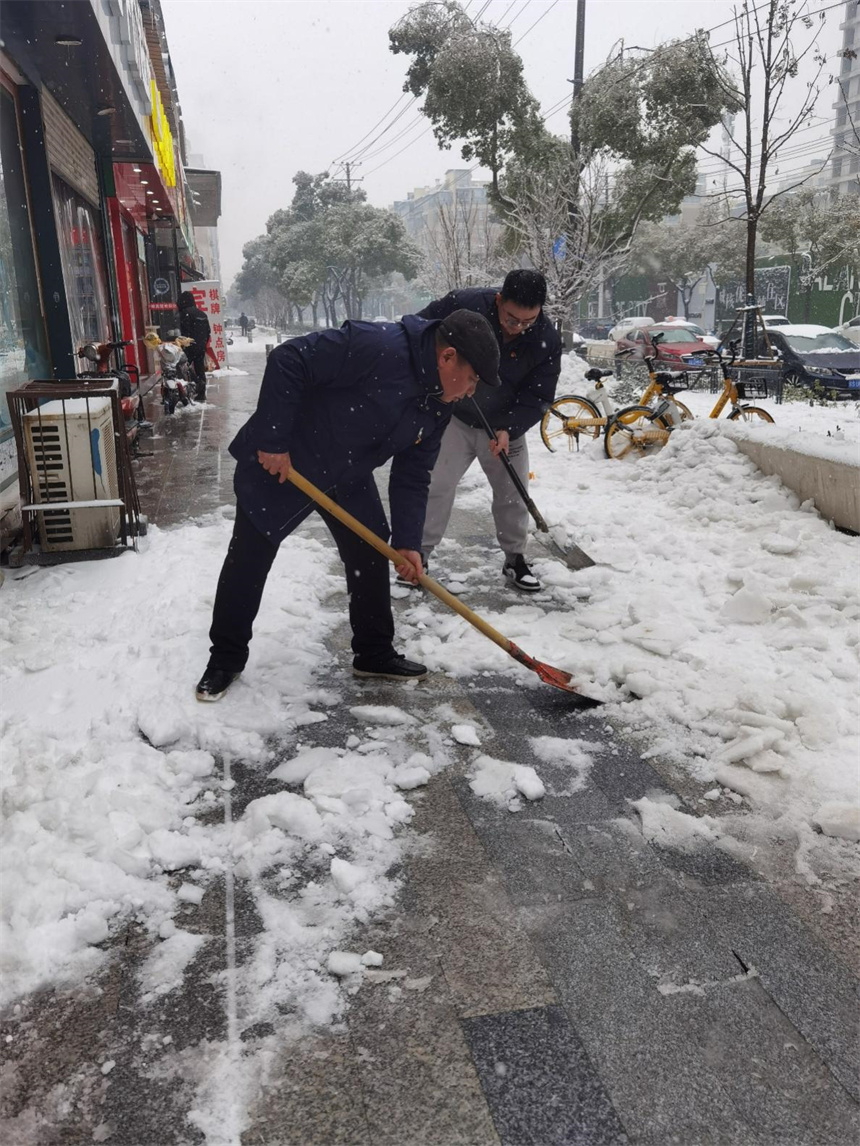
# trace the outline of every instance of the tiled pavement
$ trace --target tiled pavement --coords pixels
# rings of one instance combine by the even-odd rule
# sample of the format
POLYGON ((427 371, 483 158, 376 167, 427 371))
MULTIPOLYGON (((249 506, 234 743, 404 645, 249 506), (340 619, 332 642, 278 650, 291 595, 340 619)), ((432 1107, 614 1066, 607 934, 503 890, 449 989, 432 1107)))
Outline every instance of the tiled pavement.
MULTIPOLYGON (((534 763, 528 736, 578 736, 595 744, 595 764, 582 788, 572 792, 563 768, 538 764, 549 795, 515 814, 475 798, 464 778, 470 757, 462 748, 454 765, 415 797, 417 847, 404 865, 399 908, 354 941, 385 952, 385 967, 407 971, 403 987, 368 983, 352 998, 345 1028, 276 1047, 273 1080, 252 1111, 243 1145, 453 1146, 642 1143, 845 1146, 860 1139, 857 1076, 857 983, 841 947, 790 908, 779 889, 709 844, 692 855, 660 850, 643 841, 627 800, 672 789, 657 762, 644 762, 599 716, 571 713, 553 690, 514 688, 506 677, 466 683, 435 677, 415 688, 409 701, 433 719, 441 704, 480 727, 486 750, 501 758, 534 763)), ((184 1120, 185 1083, 139 1067, 143 1030, 130 973, 138 956, 132 931, 110 974, 85 1001, 54 995, 27 1004, 34 1032, 50 1021, 56 1034, 49 1048, 32 1046, 44 1100, 69 1077, 69 1040, 86 1054, 86 1031, 111 1040, 115 1082, 100 1102, 82 1097, 77 1115, 57 1118, 48 1142, 90 1142, 95 1124, 110 1126, 110 1143, 144 1146, 203 1141, 184 1120)), ((209 408, 157 424, 152 457, 138 462, 144 511, 167 527, 229 501, 231 468, 222 450, 254 403, 254 377, 213 384, 209 408)), ((173 993, 145 1023, 173 1034, 176 1049, 202 1047, 225 1036, 216 978, 223 963, 223 888, 211 886, 192 926, 210 936, 183 991, 173 993)), ((303 742, 340 743, 357 728, 350 704, 403 702, 399 686, 359 683, 337 669, 329 682, 345 699, 325 723, 302 729, 303 742)), ((258 930, 255 912, 240 890, 236 916, 240 953, 258 930)), ((238 768, 237 809, 275 786, 238 768)), ((480 519, 461 514, 456 526, 463 541, 485 544, 480 519)), ((273 1037, 270 1029, 242 1031, 248 1045, 273 1037)), ((345 640, 333 656, 348 665, 345 640)))

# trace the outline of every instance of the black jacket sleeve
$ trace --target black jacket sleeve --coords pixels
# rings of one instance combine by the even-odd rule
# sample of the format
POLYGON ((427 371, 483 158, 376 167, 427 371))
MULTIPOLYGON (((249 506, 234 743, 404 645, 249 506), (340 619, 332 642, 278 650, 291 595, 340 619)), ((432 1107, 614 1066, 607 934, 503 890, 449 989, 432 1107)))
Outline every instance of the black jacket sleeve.
POLYGON ((426 438, 393 456, 389 479, 389 498, 392 538, 391 543, 393 548, 420 551, 423 532, 431 473, 439 453, 443 434, 450 419, 450 410, 447 417, 439 419, 439 423, 426 438))
POLYGON ((460 293, 456 291, 452 291, 440 299, 434 300, 418 313, 418 317, 430 320, 439 320, 443 319, 456 310, 461 308, 460 293))
POLYGON ((507 430, 512 440, 522 437, 531 427, 539 422, 543 416, 546 405, 554 400, 560 371, 561 347, 559 342, 550 353, 530 371, 518 389, 516 399, 507 412, 498 419, 494 428, 507 430))

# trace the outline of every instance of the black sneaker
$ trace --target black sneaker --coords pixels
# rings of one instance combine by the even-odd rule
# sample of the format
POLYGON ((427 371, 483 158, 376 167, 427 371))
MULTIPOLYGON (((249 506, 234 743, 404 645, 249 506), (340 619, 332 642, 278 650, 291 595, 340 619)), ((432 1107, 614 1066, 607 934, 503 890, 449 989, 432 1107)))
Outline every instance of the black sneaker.
MULTIPOLYGON (((395 579, 395 584, 399 586, 406 587, 412 589, 420 589, 422 585, 404 579, 398 574, 395 579)), ((429 573, 429 558, 424 558, 422 554, 422 559, 423 571, 425 574, 429 573)))
POLYGON ((233 681, 238 677, 239 673, 233 673, 218 669, 207 668, 196 688, 196 700, 206 702, 214 702, 220 700, 229 688, 233 681))
POLYGON ((418 680, 426 676, 428 671, 426 666, 408 660, 402 656, 396 654, 385 659, 378 659, 355 656, 353 663, 353 675, 362 678, 377 678, 395 680, 418 680))
POLYGON ((522 554, 518 554, 505 560, 503 568, 503 575, 518 589, 525 592, 536 592, 541 590, 542 586, 539 580, 533 575, 522 554))

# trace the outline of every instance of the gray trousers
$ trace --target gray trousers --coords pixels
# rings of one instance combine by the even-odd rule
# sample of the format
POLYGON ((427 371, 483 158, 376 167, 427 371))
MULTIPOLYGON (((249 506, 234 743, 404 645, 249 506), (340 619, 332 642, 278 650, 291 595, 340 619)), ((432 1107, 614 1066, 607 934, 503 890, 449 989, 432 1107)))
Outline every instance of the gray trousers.
MULTIPOLYGON (((507 557, 525 553, 528 535, 529 514, 502 461, 489 452, 489 439, 484 429, 471 428, 453 416, 443 436, 440 453, 432 472, 421 551, 428 556, 445 534, 453 507, 457 485, 476 457, 484 471, 492 489, 492 511, 499 545, 507 557)), ((508 455, 523 484, 528 487, 529 460, 526 439, 525 435, 510 444, 508 455)))

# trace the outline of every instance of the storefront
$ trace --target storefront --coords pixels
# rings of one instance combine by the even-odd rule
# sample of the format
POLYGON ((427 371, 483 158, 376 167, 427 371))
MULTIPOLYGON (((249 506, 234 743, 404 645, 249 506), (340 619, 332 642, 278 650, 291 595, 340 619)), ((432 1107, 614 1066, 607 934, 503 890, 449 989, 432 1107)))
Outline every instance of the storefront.
POLYGON ((14 440, 9 418, 6 394, 34 378, 47 378, 51 376, 47 337, 42 312, 34 251, 27 180, 20 137, 17 86, 6 72, 0 69, 0 508, 3 503, 3 492, 14 483, 17 475, 14 440))

